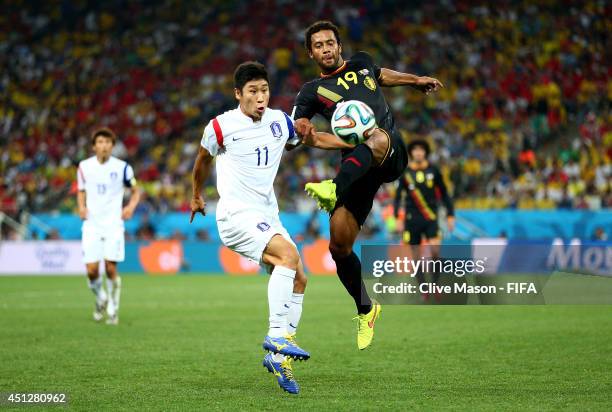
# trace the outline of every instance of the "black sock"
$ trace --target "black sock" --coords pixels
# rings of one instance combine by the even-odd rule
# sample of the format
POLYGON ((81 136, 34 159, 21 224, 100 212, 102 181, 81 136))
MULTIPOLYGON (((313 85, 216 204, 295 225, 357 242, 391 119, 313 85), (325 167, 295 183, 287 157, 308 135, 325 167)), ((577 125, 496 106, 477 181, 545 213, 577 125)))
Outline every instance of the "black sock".
POLYGON ((432 282, 438 284, 440 277, 441 273, 439 272, 433 272, 432 277, 432 282))
POLYGON ((444 262, 443 261, 440 257, 435 256, 431 258, 434 261, 434 272, 432 272, 432 282, 438 284, 440 278, 441 272, 436 271, 435 269, 439 264, 441 269, 442 267, 444 262))
POLYGON ((416 274, 416 278, 418 282, 419 286, 420 285, 424 283, 425 283, 425 274, 422 270, 418 270, 418 271, 416 274))
POLYGON ((335 258, 338 276, 348 292, 353 298, 355 302, 358 314, 366 314, 370 312, 372 308, 372 304, 365 287, 361 274, 361 262, 355 253, 351 251, 351 254, 342 258, 335 258))
POLYGON ((337 176, 332 180, 336 185, 336 192, 338 199, 345 193, 352 183, 367 173, 372 164, 373 156, 371 149, 367 145, 362 143, 357 146, 343 161, 337 176))

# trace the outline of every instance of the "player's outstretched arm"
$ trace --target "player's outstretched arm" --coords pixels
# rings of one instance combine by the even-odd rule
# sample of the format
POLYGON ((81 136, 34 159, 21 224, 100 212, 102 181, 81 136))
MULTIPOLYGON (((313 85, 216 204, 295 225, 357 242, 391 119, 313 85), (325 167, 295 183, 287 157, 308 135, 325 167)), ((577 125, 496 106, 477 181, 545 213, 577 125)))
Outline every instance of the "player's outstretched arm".
POLYGON ((350 144, 332 134, 324 132, 315 132, 314 134, 308 137, 303 138, 302 143, 309 146, 327 150, 346 149, 351 149, 355 147, 353 144, 350 144))
POLYGON ((205 202, 201 194, 201 189, 203 184, 209 176, 212 163, 213 157, 204 147, 200 146, 199 149, 198 154, 195 160, 192 173, 192 198, 190 204, 191 208, 190 223, 193 221, 196 213, 201 213, 204 217, 205 213, 205 202))
POLYGON ((444 86, 440 81, 434 78, 425 76, 417 76, 412 74, 399 72, 385 68, 381 68, 379 79, 378 79, 381 86, 389 87, 400 86, 410 86, 426 94, 437 91, 444 86))
POLYGON ((298 135, 302 140, 302 143, 308 146, 314 147, 327 150, 346 149, 354 148, 354 145, 348 143, 332 134, 324 132, 317 132, 312 123, 308 119, 302 118, 295 121, 295 128, 298 135))

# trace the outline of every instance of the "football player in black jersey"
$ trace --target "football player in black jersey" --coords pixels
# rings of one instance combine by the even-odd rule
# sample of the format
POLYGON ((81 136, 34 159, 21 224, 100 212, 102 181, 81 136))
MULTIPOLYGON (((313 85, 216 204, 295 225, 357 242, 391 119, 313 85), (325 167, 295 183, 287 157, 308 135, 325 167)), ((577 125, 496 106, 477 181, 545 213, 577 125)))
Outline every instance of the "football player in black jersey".
MULTIPOLYGON (((408 144, 407 149, 410 159, 408 166, 399 180, 394 205, 394 216, 398 217, 402 196, 406 191, 405 206, 405 221, 403 231, 402 242, 411 246, 413 259, 417 259, 423 255, 420 250, 422 238, 426 239, 429 245, 432 259, 440 259, 440 235, 438 225, 438 210, 441 202, 445 207, 447 211, 447 228, 451 233, 454 229, 454 207, 439 169, 427 161, 430 150, 429 144, 424 140, 414 140, 408 144)), ((421 271, 415 275, 420 285, 425 281, 425 274, 421 271)), ((438 283, 440 273, 433 273, 433 283, 438 283)), ((429 294, 423 294, 424 300, 428 300, 429 294)))
POLYGON ((407 154, 402 140, 394 124, 393 117, 380 87, 409 86, 425 93, 433 92, 444 86, 436 79, 398 72, 377 66, 368 53, 358 52, 348 60, 342 58, 342 45, 337 27, 329 21, 320 21, 311 25, 305 32, 305 44, 309 57, 315 61, 321 70, 320 77, 305 84, 297 96, 293 113, 297 133, 307 143, 320 137, 322 133, 316 131, 310 120, 317 113, 330 120, 337 104, 343 101, 358 100, 370 106, 375 114, 378 127, 369 135, 367 140, 351 149, 343 150, 339 174, 332 180, 307 184, 306 190, 325 209, 330 212, 330 252, 336 264, 338 276, 356 303, 359 323, 357 339, 359 349, 365 349, 372 342, 374 322, 380 313, 380 305, 370 300, 361 276, 361 262, 353 250, 355 240, 371 209, 376 192, 383 183, 395 181, 403 172, 407 163, 407 154))

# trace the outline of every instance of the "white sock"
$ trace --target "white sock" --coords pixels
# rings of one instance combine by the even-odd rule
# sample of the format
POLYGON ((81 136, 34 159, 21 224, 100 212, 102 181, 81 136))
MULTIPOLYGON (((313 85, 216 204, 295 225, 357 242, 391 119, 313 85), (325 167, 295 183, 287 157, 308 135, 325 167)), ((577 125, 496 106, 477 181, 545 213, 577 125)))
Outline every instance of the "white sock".
POLYGON ((89 287, 92 291, 96 298, 96 303, 99 305, 103 304, 107 300, 107 296, 106 292, 103 287, 102 280, 102 276, 97 276, 99 277, 92 281, 91 279, 87 278, 89 287))
POLYGON ((302 307, 304 295, 303 293, 293 293, 291 298, 289 312, 288 311, 287 332, 290 334, 295 334, 297 330, 301 316, 302 312, 302 307))
POLYGON ((107 313, 109 316, 113 316, 117 314, 119 309, 120 298, 121 284, 121 278, 117 275, 114 281, 109 278, 106 279, 109 298, 107 308, 107 313))
POLYGON ((283 362, 285 360, 285 356, 279 353, 272 353, 272 357, 274 362, 283 362))
POLYGON ((296 271, 285 267, 275 266, 270 276, 268 287, 269 319, 269 328, 268 335, 271 337, 281 337, 287 335, 287 316, 293 288, 293 284, 296 271))

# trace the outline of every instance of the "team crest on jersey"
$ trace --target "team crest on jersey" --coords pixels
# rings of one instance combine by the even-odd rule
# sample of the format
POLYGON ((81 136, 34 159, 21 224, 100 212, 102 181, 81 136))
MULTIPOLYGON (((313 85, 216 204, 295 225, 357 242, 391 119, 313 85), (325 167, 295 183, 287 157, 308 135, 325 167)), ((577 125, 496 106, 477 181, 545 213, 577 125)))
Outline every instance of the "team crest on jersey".
POLYGON ((116 180, 118 176, 117 172, 111 172, 110 175, 111 180, 114 181, 116 180))
POLYGON ((427 186, 428 188, 432 188, 433 186, 433 181, 434 177, 433 173, 427 173, 426 177, 427 179, 427 186))
POLYGON ((257 224, 257 228, 261 231, 264 232, 270 229, 270 225, 265 222, 261 222, 257 224))
POLYGON ((372 77, 368 75, 368 76, 365 77, 364 81, 364 85, 373 92, 376 88, 376 83, 372 77))
POLYGON ((369 74, 369 70, 367 69, 363 69, 358 72, 358 73, 362 75, 367 76, 369 74))
POLYGON ((282 129, 280 123, 276 121, 275 121, 271 123, 270 126, 273 136, 277 138, 278 139, 280 139, 282 135, 282 129))

